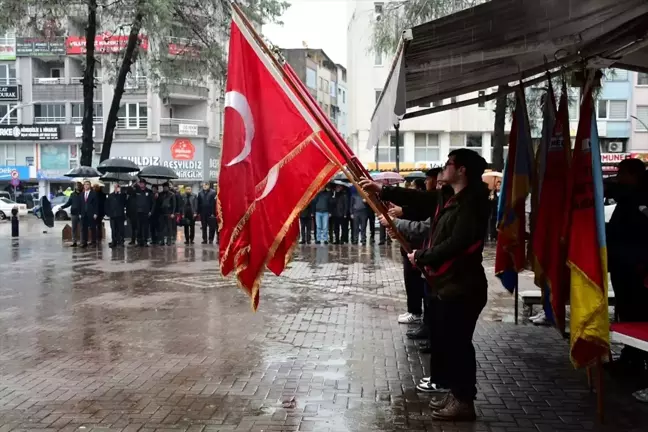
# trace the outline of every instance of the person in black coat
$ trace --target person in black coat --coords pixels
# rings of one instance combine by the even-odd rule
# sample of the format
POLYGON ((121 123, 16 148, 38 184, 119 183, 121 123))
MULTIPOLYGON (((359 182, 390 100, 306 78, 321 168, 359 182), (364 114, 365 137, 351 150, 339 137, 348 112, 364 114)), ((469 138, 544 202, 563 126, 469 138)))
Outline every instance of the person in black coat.
POLYGON ((197 196, 192 193, 192 189, 190 186, 186 186, 184 190, 185 194, 180 203, 181 208, 180 212, 183 218, 185 240, 185 244, 193 244, 195 235, 195 222, 198 211, 197 196))
POLYGON ((142 179, 139 182, 139 187, 132 190, 130 199, 134 200, 134 207, 137 217, 137 240, 140 247, 148 246, 147 242, 149 227, 149 217, 151 217, 153 209, 153 195, 152 191, 146 188, 146 181, 142 179))
POLYGON ((94 190, 97 197, 97 217, 96 221, 97 231, 97 241, 101 242, 103 238, 103 220, 105 216, 105 202, 107 195, 103 190, 103 186, 95 185, 94 190))
POLYGON ((344 186, 337 185, 332 197, 332 208, 331 210, 333 226, 333 235, 330 239, 337 244, 341 244, 341 240, 340 238, 344 221, 349 210, 349 202, 346 191, 344 186))
POLYGON ((149 225, 150 241, 152 245, 159 243, 161 237, 160 222, 160 209, 159 190, 157 185, 151 185, 152 201, 152 207, 151 214, 149 218, 149 225))
POLYGON ((206 244, 209 240, 209 244, 213 244, 216 232, 216 220, 215 215, 216 193, 210 186, 208 182, 203 183, 203 189, 198 196, 197 203, 201 221, 202 239, 202 244, 206 244), (206 235, 209 229, 209 237, 206 235))
POLYGON ((121 192, 121 188, 119 184, 115 184, 113 193, 109 194, 106 199, 105 208, 106 214, 110 219, 110 223, 112 234, 112 240, 108 247, 124 246, 124 231, 125 215, 126 201, 127 195, 121 192))
POLYGON ((78 232, 80 231, 81 220, 81 215, 83 203, 82 197, 83 183, 76 183, 75 189, 69 197, 67 201, 60 209, 70 208, 71 221, 72 227, 72 243, 71 247, 77 247, 78 236, 78 232))
POLYGON ((314 215, 314 211, 313 202, 311 201, 304 209, 300 214, 300 229, 301 237, 300 244, 311 244, 311 230, 313 222, 314 215))
POLYGON ((134 181, 131 186, 126 189, 127 195, 126 214, 131 232, 131 240, 128 245, 135 245, 138 237, 138 220, 137 201, 135 193, 138 188, 139 188, 138 183, 134 181))
POLYGON ((175 216, 172 221, 172 229, 173 233, 172 238, 172 244, 176 243, 177 232, 178 228, 178 220, 181 216, 182 212, 182 202, 183 200, 182 195, 178 187, 170 183, 172 192, 174 193, 176 206, 174 210, 175 216))
POLYGON ((99 207, 98 198, 95 192, 91 189, 91 185, 90 181, 84 181, 84 190, 82 194, 82 207, 81 212, 82 226, 81 239, 82 245, 80 246, 84 248, 88 247, 88 231, 92 231, 92 242, 90 246, 95 245, 97 240, 97 227, 96 223, 98 216, 98 209, 99 207))
POLYGON ((159 243, 160 245, 164 245, 165 241, 167 246, 170 246, 175 238, 177 233, 173 233, 173 222, 175 218, 176 202, 175 192, 171 191, 168 183, 163 184, 163 191, 158 195, 159 217, 160 230, 159 243))

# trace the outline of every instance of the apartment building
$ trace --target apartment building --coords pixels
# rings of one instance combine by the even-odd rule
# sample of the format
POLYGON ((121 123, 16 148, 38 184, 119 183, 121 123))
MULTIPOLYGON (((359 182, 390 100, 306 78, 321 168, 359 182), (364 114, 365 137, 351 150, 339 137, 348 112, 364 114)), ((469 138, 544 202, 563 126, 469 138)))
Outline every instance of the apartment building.
POLYGON ((337 101, 338 113, 336 117, 337 121, 336 125, 340 133, 346 141, 348 137, 348 104, 347 100, 348 96, 348 91, 346 82, 347 80, 347 71, 345 67, 339 64, 336 64, 338 73, 337 78, 337 101))
POLYGON ((631 83, 633 87, 634 95, 631 111, 631 128, 632 134, 631 145, 629 150, 633 152, 645 154, 644 160, 648 161, 648 73, 636 73, 631 83))
MULTIPOLYGON (((6 188, 9 183, 19 185, 22 190, 37 190, 44 195, 59 186, 69 186, 69 180, 62 175, 79 164, 82 131, 83 99, 82 79, 85 44, 83 21, 72 16, 67 19, 66 35, 46 39, 18 33, 0 37, 0 117, 9 114, 0 124, 0 188, 6 188)), ((157 94, 148 78, 144 54, 141 61, 133 66, 121 103, 118 122, 110 157, 124 157, 135 161, 141 167, 160 164, 173 168, 179 175, 178 183, 187 184, 217 180, 220 128, 219 90, 215 83, 179 79, 167 84, 168 94, 157 94)), ((94 40, 98 60, 94 98, 94 112, 95 164, 101 151, 105 124, 113 95, 113 87, 108 71, 115 69, 115 57, 109 55, 125 49, 127 36, 103 33, 94 40)), ((174 55, 192 42, 186 39, 168 38, 169 55, 174 55)), ((144 52, 148 49, 148 42, 143 39, 141 47, 144 52)))
POLYGON ((340 82, 340 78, 346 78, 346 70, 332 61, 328 55, 321 49, 299 48, 297 49, 283 49, 282 53, 287 62, 288 62, 316 100, 324 112, 339 129, 341 120, 346 124, 346 118, 340 120, 341 112, 340 101, 344 100, 343 104, 346 105, 346 82, 340 82), (340 92, 340 83, 344 91, 340 92))
MULTIPOLYGON (((376 161, 379 169, 391 169, 395 168, 396 150, 395 132, 382 138, 377 149, 370 150, 366 148, 369 135, 371 117, 387 78, 393 58, 389 55, 373 53, 370 49, 372 37, 372 26, 374 21, 381 18, 383 3, 353 0, 348 3, 348 15, 350 19, 347 31, 347 54, 349 101, 348 130, 350 145, 361 161, 371 169, 376 168, 376 161)), ((457 148, 468 147, 481 153, 487 161, 491 162, 492 154, 491 148, 494 120, 494 103, 485 103, 406 120, 400 123, 399 153, 401 169, 419 169, 431 166, 439 166, 444 163, 450 151, 457 148)), ((479 94, 475 92, 458 98, 458 100, 474 98, 479 94)), ((445 103, 455 102, 455 99, 443 101, 445 103)), ((418 110, 428 107, 418 107, 411 110, 418 110)))

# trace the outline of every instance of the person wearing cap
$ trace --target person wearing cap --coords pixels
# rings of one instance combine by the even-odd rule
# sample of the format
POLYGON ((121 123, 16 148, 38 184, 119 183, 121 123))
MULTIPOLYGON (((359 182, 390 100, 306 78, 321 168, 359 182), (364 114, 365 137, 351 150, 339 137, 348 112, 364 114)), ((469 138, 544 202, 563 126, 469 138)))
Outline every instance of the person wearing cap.
POLYGON ((135 187, 130 198, 134 200, 134 207, 137 217, 137 242, 140 247, 148 246, 149 224, 149 219, 152 214, 153 208, 153 195, 151 191, 146 188, 146 181, 140 178, 137 189, 135 187))
POLYGON ((110 217, 110 223, 112 238, 108 246, 112 248, 124 245, 124 228, 125 218, 126 194, 122 193, 120 184, 116 183, 113 188, 113 192, 108 195, 105 204, 106 216, 110 217))

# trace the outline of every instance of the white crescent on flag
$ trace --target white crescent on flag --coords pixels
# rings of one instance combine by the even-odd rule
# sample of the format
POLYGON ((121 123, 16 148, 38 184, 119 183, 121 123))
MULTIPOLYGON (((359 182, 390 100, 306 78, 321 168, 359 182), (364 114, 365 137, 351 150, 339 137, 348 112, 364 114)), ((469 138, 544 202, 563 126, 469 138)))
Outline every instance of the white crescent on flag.
POLYGON ((251 151, 252 140, 253 140, 255 133, 254 119, 246 97, 241 93, 234 91, 226 92, 224 107, 233 109, 239 113, 243 121, 245 130, 245 135, 244 146, 240 154, 231 160, 226 166, 232 166, 245 160, 249 155, 251 151))

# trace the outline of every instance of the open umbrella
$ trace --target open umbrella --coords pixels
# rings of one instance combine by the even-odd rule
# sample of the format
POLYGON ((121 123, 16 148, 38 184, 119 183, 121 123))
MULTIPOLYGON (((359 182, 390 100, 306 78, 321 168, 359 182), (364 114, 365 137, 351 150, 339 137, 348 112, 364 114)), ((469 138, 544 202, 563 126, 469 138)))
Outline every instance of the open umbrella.
POLYGON ((178 178, 177 174, 171 169, 167 167, 161 166, 147 166, 138 173, 138 177, 148 179, 160 179, 169 180, 178 178))
POLYGON ((420 171, 415 171, 407 174, 404 178, 407 181, 412 181, 416 179, 425 179, 426 177, 425 173, 420 171))
POLYGON ((131 174, 125 173, 114 172, 109 172, 100 177, 101 181, 114 182, 118 182, 122 183, 131 182, 137 178, 131 174))
POLYGON ((346 187, 350 187, 351 185, 351 183, 347 181, 335 180, 332 183, 336 185, 338 185, 346 187))
POLYGON ((404 178, 399 174, 395 172, 379 172, 381 173, 372 174, 372 179, 378 182, 391 185, 398 184, 404 181, 404 178))
POLYGON ((155 185, 161 185, 168 182, 169 180, 170 179, 162 178, 155 178, 141 177, 139 178, 145 180, 148 184, 155 185))
POLYGON ((102 173, 127 173, 138 172, 140 169, 138 165, 131 161, 127 159, 119 158, 111 158, 101 162, 96 169, 102 173))
POLYGON ((92 167, 84 166, 79 166, 72 169, 63 176, 68 177, 72 178, 79 177, 89 178, 94 177, 100 177, 102 174, 96 169, 92 167))
POLYGON ((41 210, 41 218, 45 225, 50 228, 54 228, 54 216, 51 204, 49 200, 46 196, 42 196, 40 200, 41 207, 40 212, 41 210))

